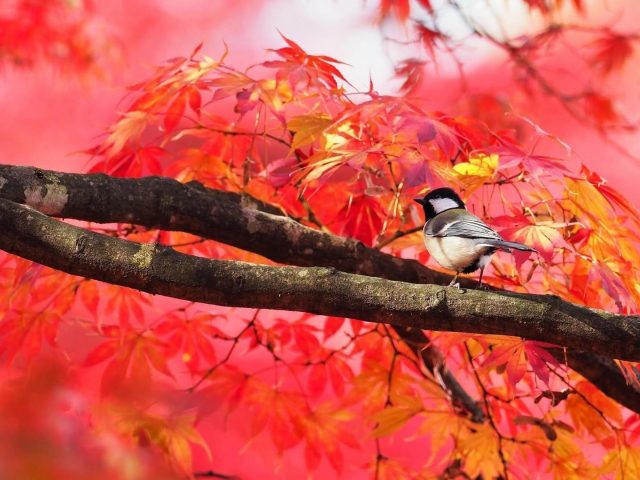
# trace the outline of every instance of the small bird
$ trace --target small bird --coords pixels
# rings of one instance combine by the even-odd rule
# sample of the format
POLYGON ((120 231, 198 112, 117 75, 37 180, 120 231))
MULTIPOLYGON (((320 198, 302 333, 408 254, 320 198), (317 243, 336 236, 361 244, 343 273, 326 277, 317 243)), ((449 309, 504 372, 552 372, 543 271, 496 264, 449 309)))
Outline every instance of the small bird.
POLYGON ((479 218, 467 211, 464 203, 458 195, 451 188, 439 188, 430 192, 423 198, 413 199, 423 207, 426 221, 423 231, 426 248, 432 257, 443 267, 457 272, 449 286, 460 286, 456 281, 460 273, 470 273, 480 268, 479 286, 481 285, 484 268, 489 262, 492 255, 499 249, 509 252, 513 249, 538 253, 535 249, 519 243, 506 241, 495 231, 488 226, 479 218))

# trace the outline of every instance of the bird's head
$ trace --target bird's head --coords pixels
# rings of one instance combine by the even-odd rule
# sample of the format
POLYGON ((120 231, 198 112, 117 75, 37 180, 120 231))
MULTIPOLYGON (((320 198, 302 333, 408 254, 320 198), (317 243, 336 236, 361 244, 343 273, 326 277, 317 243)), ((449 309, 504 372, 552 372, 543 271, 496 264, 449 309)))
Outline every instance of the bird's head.
POLYGON ((413 199, 418 203, 422 205, 425 213, 426 221, 432 218, 443 211, 455 208, 465 208, 465 204, 457 194, 451 188, 443 187, 431 191, 422 198, 413 199))

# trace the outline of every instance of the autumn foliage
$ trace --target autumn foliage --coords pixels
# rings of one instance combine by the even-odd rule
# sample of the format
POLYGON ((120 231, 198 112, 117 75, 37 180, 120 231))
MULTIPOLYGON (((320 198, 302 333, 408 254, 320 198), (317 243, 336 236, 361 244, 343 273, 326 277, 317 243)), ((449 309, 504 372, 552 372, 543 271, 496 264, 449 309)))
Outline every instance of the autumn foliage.
POLYGON ((21 67, 31 67, 39 63, 47 63, 66 73, 75 75, 104 74, 103 66, 117 56, 119 49, 116 42, 95 19, 93 13, 94 8, 90 0, 69 1, 63 0, 9 0, 0 5, 0 61, 5 64, 21 67))
MULTIPOLYGON (((160 297, 73 276, 3 253, 0 262, 1 301, 0 346, 4 386, 0 398, 0 476, 11 478, 89 478, 153 478, 188 478, 193 475, 236 475, 227 462, 219 469, 222 446, 229 429, 242 438, 237 464, 265 447, 271 456, 266 475, 298 457, 313 478, 531 478, 637 478, 640 474, 640 419, 565 364, 562 346, 504 336, 427 332, 432 346, 443 352, 442 360, 481 409, 484 418, 475 418, 416 356, 416 349, 387 325, 302 313, 216 307, 160 297)), ((572 147, 498 95, 470 95, 449 111, 431 111, 425 82, 434 63, 456 55, 452 39, 431 20, 438 1, 381 0, 376 22, 396 22, 416 34, 415 53, 397 64, 402 93, 395 95, 380 94, 372 82, 364 92, 351 85, 340 59, 306 50, 303 43, 284 35, 260 63, 244 68, 228 62, 228 48, 197 48, 183 57, 169 59, 130 89, 116 119, 99 142, 85 150, 91 161, 87 170, 122 177, 160 175, 252 197, 277 207, 283 214, 314 228, 355 239, 394 255, 431 264, 421 240, 422 212, 411 200, 443 184, 459 191, 471 210, 508 239, 535 247, 540 255, 495 255, 484 276, 488 284, 516 292, 551 293, 576 304, 627 314, 639 312, 640 212, 620 193, 573 153, 572 147)), ((518 89, 560 104, 577 120, 608 140, 610 130, 633 128, 604 88, 576 81, 568 91, 545 76, 544 54, 551 58, 569 42, 586 42, 591 48, 587 63, 594 75, 614 76, 632 60, 639 36, 604 25, 561 24, 555 16, 560 8, 583 11, 587 1, 524 1, 541 26, 537 34, 509 42, 490 37, 471 24, 470 29, 504 52, 518 89)), ((13 2, 10 11, 0 11, 0 59, 3 63, 66 62, 64 68, 84 69, 96 48, 82 23, 92 8, 61 13, 71 2, 13 2)), ((272 263, 258 254, 181 232, 146 229, 132 224, 90 224, 85 228, 139 242, 165 244, 190 255, 272 263)), ((631 390, 640 387, 634 362, 616 361, 631 390)))

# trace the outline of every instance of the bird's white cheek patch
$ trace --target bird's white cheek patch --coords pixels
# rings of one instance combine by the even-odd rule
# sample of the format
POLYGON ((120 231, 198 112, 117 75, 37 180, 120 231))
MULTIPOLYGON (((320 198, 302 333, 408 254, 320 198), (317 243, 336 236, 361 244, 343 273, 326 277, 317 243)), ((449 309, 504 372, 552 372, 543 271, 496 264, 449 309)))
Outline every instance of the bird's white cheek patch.
POLYGON ((456 202, 449 198, 439 198, 435 199, 430 199, 429 201, 434 209, 436 214, 440 213, 440 212, 454 208, 458 208, 461 206, 456 202))

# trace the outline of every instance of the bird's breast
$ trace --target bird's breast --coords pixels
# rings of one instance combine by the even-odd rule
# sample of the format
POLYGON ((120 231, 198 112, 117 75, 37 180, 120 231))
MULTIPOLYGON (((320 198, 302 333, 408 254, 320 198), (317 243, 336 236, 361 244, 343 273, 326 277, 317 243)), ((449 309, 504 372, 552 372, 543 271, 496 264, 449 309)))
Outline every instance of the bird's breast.
POLYGON ((494 250, 487 246, 480 246, 478 240, 461 237, 437 237, 425 235, 424 237, 425 245, 431 257, 435 259, 438 264, 447 269, 459 272, 464 271, 469 272, 481 267, 480 263, 486 264, 490 256, 489 251, 494 250))

